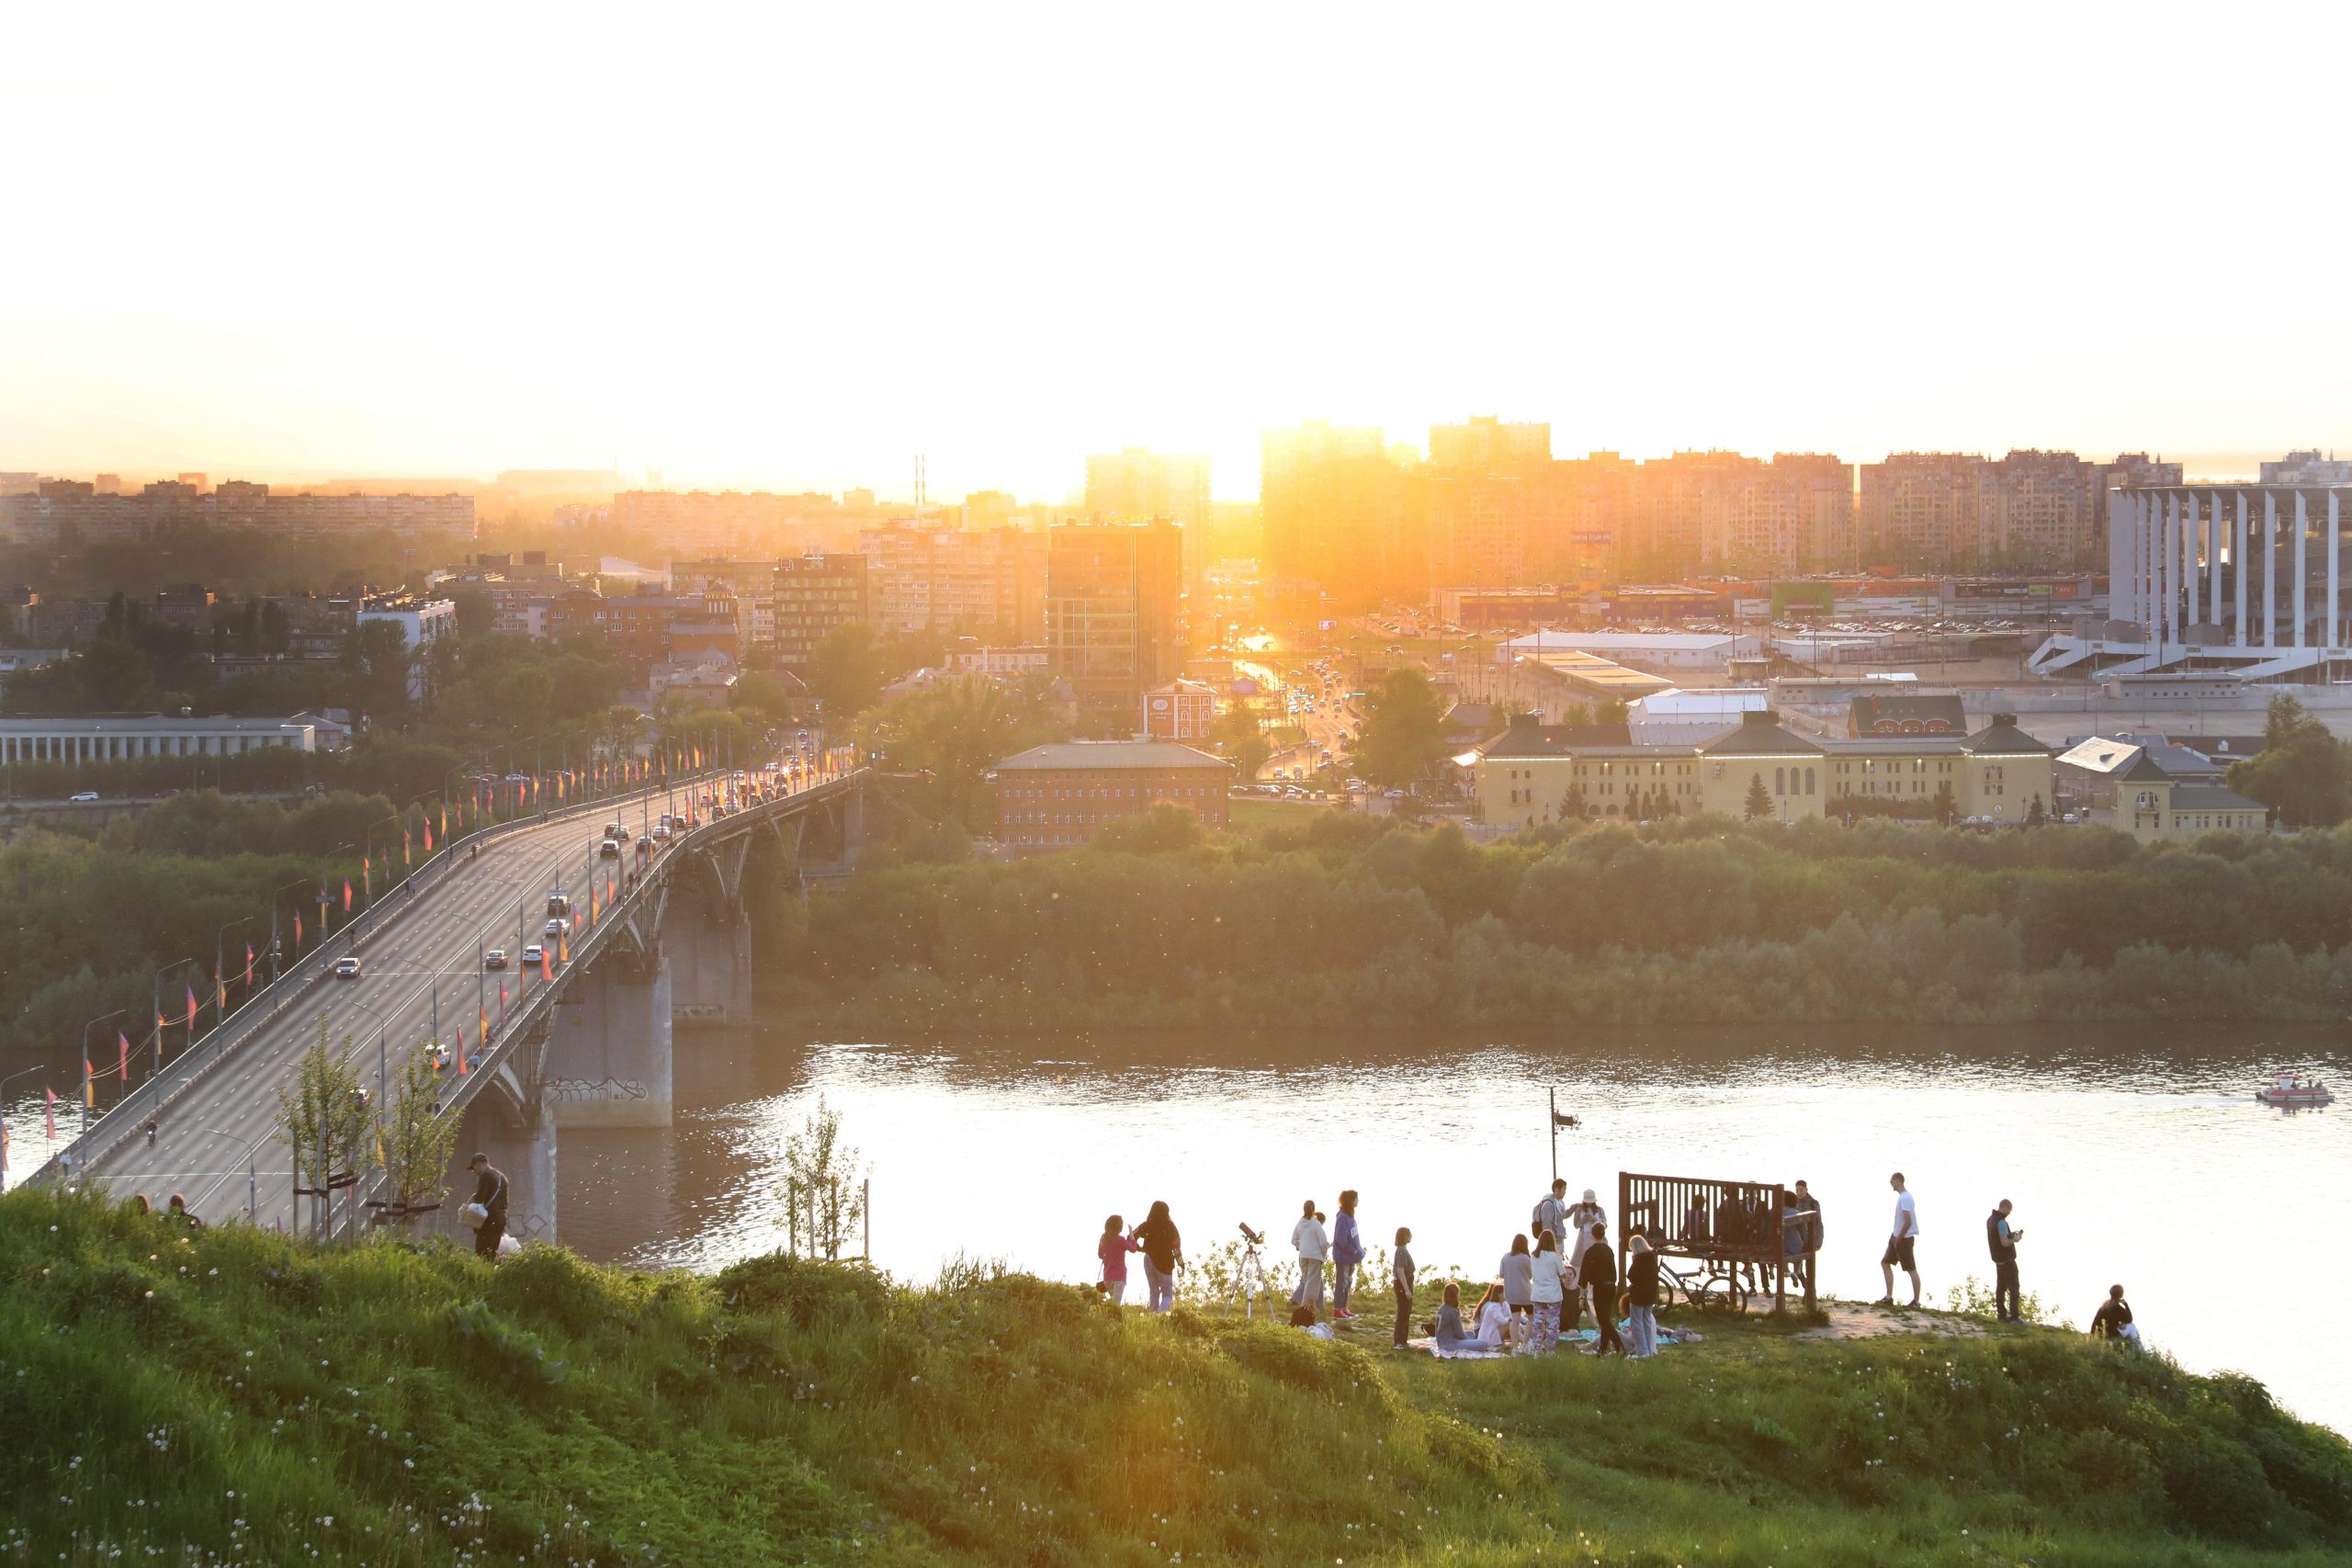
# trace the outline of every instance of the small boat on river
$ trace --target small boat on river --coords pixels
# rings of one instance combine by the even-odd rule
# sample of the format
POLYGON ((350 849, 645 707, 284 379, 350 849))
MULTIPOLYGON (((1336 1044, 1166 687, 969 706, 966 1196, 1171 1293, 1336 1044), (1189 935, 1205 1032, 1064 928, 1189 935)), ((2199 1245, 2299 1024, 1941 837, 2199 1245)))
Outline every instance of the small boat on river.
POLYGON ((2333 1094, 2316 1078, 2292 1074, 2279 1074, 2268 1084, 2257 1089, 2255 1096, 2259 1102, 2277 1107, 2301 1107, 2324 1105, 2332 1102, 2333 1094))

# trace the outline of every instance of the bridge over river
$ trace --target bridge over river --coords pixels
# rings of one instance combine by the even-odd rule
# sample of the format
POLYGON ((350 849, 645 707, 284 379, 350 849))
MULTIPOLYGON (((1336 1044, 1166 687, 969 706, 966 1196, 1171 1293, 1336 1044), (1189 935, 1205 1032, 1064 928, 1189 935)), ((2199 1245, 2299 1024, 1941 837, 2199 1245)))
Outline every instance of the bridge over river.
POLYGON ((437 1115, 462 1119, 448 1183, 457 1195, 424 1224, 455 1231, 455 1207, 471 1190, 463 1162, 481 1148, 512 1179, 508 1233, 526 1240, 556 1238, 558 1134, 562 1127, 668 1126, 672 1111, 673 1028, 750 1022, 752 962, 741 878, 755 834, 776 834, 805 877, 846 872, 862 842, 868 771, 843 753, 780 775, 752 772, 727 807, 722 775, 712 774, 591 801, 460 837, 114 1105, 35 1177, 93 1181, 116 1199, 141 1193, 159 1208, 178 1192, 202 1220, 345 1235, 362 1227, 383 1175, 362 1160, 358 1182, 324 1201, 297 1195, 288 1149, 277 1139, 278 1089, 289 1089, 322 1020, 378 1106, 389 1106, 401 1059, 424 1041, 466 1039, 469 1071, 441 1073, 437 1115), (640 837, 673 803, 694 821, 650 852, 601 859, 602 827, 617 819, 640 837), (565 890, 574 905, 567 960, 524 965, 519 950, 540 941, 551 890, 565 890), (337 978, 334 966, 347 956, 361 962, 357 978, 337 978), (504 948, 509 966, 487 971, 484 953, 504 948), (722 812, 698 803, 706 794, 721 797, 722 812), (159 1126, 152 1145, 142 1132, 151 1116, 159 1126), (593 887, 599 914, 585 920, 593 887))

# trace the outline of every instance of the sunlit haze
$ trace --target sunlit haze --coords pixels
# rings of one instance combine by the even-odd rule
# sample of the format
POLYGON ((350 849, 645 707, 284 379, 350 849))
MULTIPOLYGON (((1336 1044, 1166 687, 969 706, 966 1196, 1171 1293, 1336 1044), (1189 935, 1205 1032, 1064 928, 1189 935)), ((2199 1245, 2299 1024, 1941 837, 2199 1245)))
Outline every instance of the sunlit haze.
POLYGON ((2352 445, 2338 96, 2314 84, 2347 43, 2345 15, 2303 6, 2165 13, 2144 6, 1640 10, 1547 6, 1185 8, 932 6, 592 12, 580 7, 192 8, 125 17, 76 6, 17 6, 1 27, 0 160, 11 196, 0 270, 0 468, 272 476, 482 476, 514 467, 608 467, 683 485, 906 491, 919 452, 936 496, 990 487, 1052 500, 1081 486, 1083 454, 1129 444, 1211 453, 1217 494, 1255 494, 1259 429, 1308 416, 1379 424, 1402 442, 1472 412, 1552 422, 1555 451, 1827 450, 1860 462, 1902 447, 2153 449, 2226 470, 2293 446, 2352 445))

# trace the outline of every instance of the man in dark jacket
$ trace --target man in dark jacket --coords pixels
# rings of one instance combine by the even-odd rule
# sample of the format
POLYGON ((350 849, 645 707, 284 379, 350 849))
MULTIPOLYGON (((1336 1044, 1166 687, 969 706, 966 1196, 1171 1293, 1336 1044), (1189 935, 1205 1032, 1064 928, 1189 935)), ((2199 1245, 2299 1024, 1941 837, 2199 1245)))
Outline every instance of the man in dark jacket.
POLYGON ((469 1160, 469 1168, 477 1175, 477 1186, 470 1201, 483 1206, 488 1216, 475 1233, 475 1250, 478 1256, 495 1264, 499 1244, 504 1233, 508 1216, 509 1184, 506 1176, 492 1165, 486 1153, 477 1152, 469 1160))
POLYGON ((1591 1228, 1591 1243, 1578 1264, 1580 1285, 1590 1290, 1598 1319, 1599 1337, 1595 1348, 1596 1353, 1603 1353, 1612 1347, 1622 1358, 1626 1350, 1614 1325, 1617 1317, 1617 1271, 1605 1222, 1595 1222, 1591 1228))
POLYGON ((1989 1254, 1996 1271, 1996 1320, 2007 1322, 2021 1322, 2019 1276, 2017 1261, 2017 1243, 2022 1239, 2023 1231, 2012 1228, 2007 1221, 2013 1206, 2010 1200, 2003 1199, 1988 1216, 1986 1229, 1989 1254))

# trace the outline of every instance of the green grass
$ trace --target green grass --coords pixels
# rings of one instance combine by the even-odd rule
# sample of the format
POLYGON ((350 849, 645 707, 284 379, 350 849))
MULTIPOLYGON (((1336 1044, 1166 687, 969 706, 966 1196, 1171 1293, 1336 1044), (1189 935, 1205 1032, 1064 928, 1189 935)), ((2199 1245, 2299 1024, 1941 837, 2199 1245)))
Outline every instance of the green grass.
POLYGON ((2339 1562, 2352 1547, 2352 1452, 2339 1438, 2290 1419, 2245 1380, 2201 1378, 2053 1332, 1826 1345, 1733 1330, 1636 1366, 1577 1358, 1451 1365, 1349 1343, 1182 1311, 1163 1320, 1114 1312, 1078 1289, 963 1267, 918 1292, 849 1269, 763 1258, 710 1279, 594 1269, 556 1249, 532 1249, 493 1272, 447 1246, 318 1249, 232 1228, 187 1237, 82 1200, 19 1191, 0 1204, 0 1562, 186 1562, 1163 1564, 1213 1562, 1737 1564, 2339 1562))

